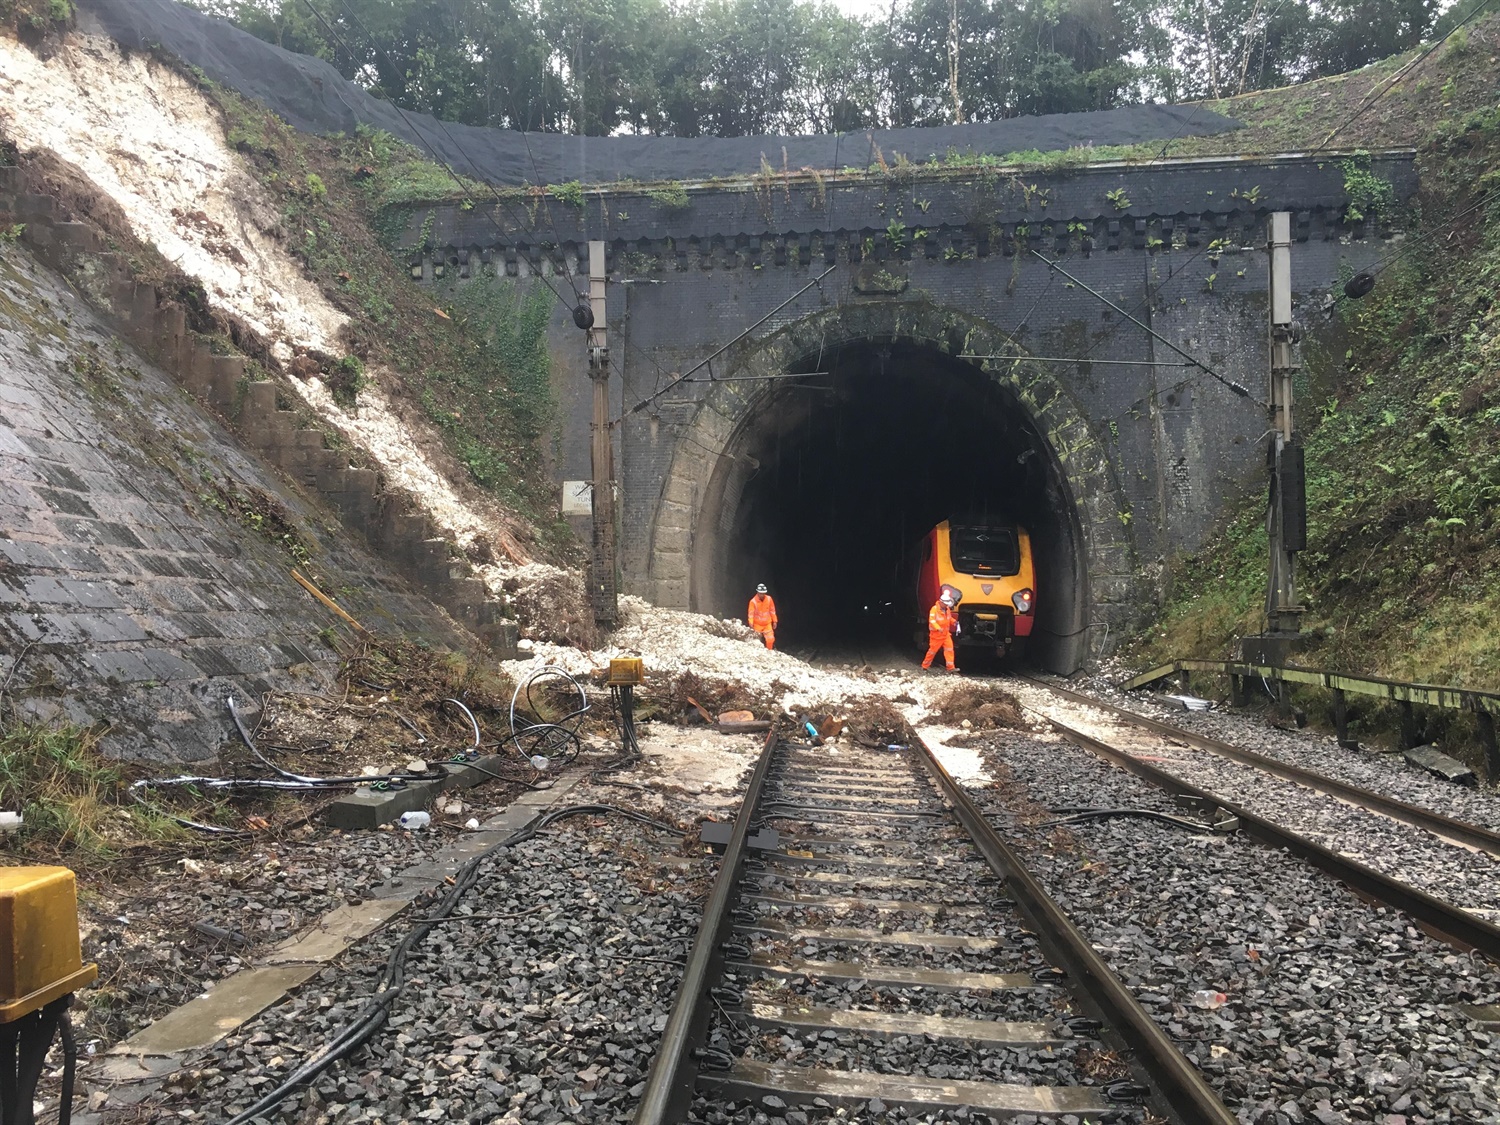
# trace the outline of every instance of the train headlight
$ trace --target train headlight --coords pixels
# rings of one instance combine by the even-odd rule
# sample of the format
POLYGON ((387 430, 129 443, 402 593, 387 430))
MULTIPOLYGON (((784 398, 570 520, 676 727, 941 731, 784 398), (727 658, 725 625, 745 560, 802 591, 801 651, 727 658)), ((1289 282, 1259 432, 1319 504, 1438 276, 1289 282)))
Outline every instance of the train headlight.
POLYGON ((1031 612, 1033 606, 1034 592, 1029 588, 1025 588, 1012 595, 1011 599, 1016 612, 1023 614, 1027 614, 1031 612))

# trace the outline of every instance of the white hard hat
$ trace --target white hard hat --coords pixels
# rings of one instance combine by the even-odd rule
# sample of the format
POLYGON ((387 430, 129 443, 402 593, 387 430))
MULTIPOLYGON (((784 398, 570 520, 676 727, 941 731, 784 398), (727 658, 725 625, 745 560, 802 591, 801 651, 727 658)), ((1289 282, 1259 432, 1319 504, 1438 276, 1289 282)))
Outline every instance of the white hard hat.
POLYGON ((940 597, 939 601, 945 606, 951 608, 955 603, 951 594, 945 591, 940 597))
POLYGON ((764 594, 768 592, 766 584, 761 583, 756 586, 756 593, 760 594, 764 594))

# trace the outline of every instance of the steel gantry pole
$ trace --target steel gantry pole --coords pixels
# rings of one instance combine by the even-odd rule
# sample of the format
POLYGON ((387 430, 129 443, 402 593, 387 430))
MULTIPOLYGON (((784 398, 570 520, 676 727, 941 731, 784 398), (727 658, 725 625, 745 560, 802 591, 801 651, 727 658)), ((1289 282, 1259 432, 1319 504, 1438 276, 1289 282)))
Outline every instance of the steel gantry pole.
POLYGON ((1303 450, 1295 430, 1293 412, 1293 377, 1300 366, 1296 349, 1302 332, 1292 316, 1290 212, 1274 212, 1268 219, 1269 274, 1268 292, 1270 441, 1268 456, 1270 472, 1270 494, 1267 518, 1270 552, 1266 607, 1267 632, 1288 642, 1300 632, 1300 621, 1304 607, 1297 602, 1295 555, 1306 548, 1306 506, 1303 450))
POLYGON ((609 396, 609 357, 607 341, 605 247, 604 241, 589 241, 589 304, 593 320, 587 331, 589 374, 593 384, 593 402, 591 462, 592 482, 592 523, 591 600, 596 623, 613 626, 618 621, 618 585, 617 576, 614 479, 609 396))

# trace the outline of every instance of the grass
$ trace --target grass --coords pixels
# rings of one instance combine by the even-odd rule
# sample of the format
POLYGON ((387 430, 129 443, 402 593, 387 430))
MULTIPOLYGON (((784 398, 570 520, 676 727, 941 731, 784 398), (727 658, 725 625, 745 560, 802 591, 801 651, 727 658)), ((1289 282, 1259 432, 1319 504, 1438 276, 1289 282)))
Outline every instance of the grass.
MULTIPOLYGON (((1492 298, 1500 284, 1500 108, 1490 108, 1437 124, 1419 152, 1421 187, 1414 205, 1418 226, 1381 273, 1375 291, 1361 301, 1343 300, 1307 346, 1299 396, 1308 467, 1309 549, 1299 557, 1299 584, 1307 609, 1300 662, 1353 672, 1487 689, 1500 688, 1500 637, 1491 626, 1500 612, 1500 590, 1492 578, 1500 569, 1500 305, 1492 298)), ((1215 543, 1175 566, 1174 596, 1149 635, 1138 639, 1132 656, 1144 663, 1189 656, 1220 657, 1230 654, 1235 636, 1261 629, 1266 549, 1262 498, 1256 495, 1230 516, 1215 543)))
POLYGON ((101 728, 15 718, 0 731, 0 808, 22 812, 22 829, 9 839, 9 850, 31 857, 71 856, 86 860, 112 858, 124 844, 161 843, 181 839, 186 833, 167 816, 149 806, 130 803, 120 766, 102 757, 98 750, 101 728))

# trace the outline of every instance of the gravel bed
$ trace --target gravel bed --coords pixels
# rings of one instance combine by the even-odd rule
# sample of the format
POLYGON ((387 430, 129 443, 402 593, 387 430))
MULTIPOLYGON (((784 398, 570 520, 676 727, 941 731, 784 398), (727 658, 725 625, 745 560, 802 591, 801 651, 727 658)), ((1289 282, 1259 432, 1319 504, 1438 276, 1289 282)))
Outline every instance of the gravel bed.
MULTIPOLYGON (((954 1122, 988 1125, 993 1119, 964 1107, 941 1113, 912 1113, 899 1106, 891 1107, 875 1098, 865 1106, 853 1109, 832 1107, 822 1099, 815 1099, 810 1107, 789 1109, 780 1098, 769 1095, 759 1103, 745 1102, 725 1103, 713 1102, 701 1096, 695 1099, 688 1120, 693 1125, 808 1125, 809 1121, 841 1122, 848 1120, 925 1123, 954 1122)), ((1085 1118, 1069 1115, 1040 1117, 1024 1113, 1008 1119, 1005 1125, 1092 1125, 1096 1123, 1138 1123, 1144 1120, 1140 1110, 1127 1108, 1085 1118)))
POLYGON ((785 906, 750 900, 746 905, 765 918, 797 928, 812 929, 823 926, 836 926, 879 931, 885 933, 930 931, 935 933, 956 934, 1004 939, 1018 927, 1020 921, 1013 915, 952 915, 938 921, 928 913, 868 909, 832 909, 819 905, 785 906))
MULTIPOLYGON (((655 861, 679 851, 681 839, 614 816, 565 821, 536 839, 487 857, 481 882, 460 902, 469 919, 440 924, 410 955, 405 986, 385 1029, 286 1103, 269 1120, 284 1122, 424 1121, 503 1122, 616 1121, 629 1117, 673 1002, 683 960, 694 938, 714 864, 655 861)), ((248 1104, 311 1054, 365 1003, 393 942, 405 936, 413 914, 409 911, 209 1052, 184 1079, 158 1094, 155 1110, 220 1119, 248 1104)))
POLYGON ((1000 821, 1009 823, 1038 875, 1153 1015, 1180 1044, 1244 1122, 1262 1125, 1402 1120, 1406 1123, 1499 1121, 1500 1039, 1476 1030, 1451 1006, 1500 1000, 1500 975, 1492 965, 1429 939, 1396 912, 1363 904, 1340 885, 1301 862, 1239 836, 1207 837, 1141 819, 1120 818, 1060 828, 1030 827, 1047 816, 1036 804, 1124 806, 1171 810, 1168 798, 1145 783, 1057 740, 998 734, 986 742, 986 758, 997 784, 974 795, 1000 821), (1190 1000, 1200 990, 1223 992, 1229 1000, 1218 1010, 1200 1010, 1190 1000))
MULTIPOLYGON (((927 863, 907 862, 907 856, 886 853, 857 857, 861 859, 895 858, 903 862, 896 864, 858 862, 848 860, 835 860, 829 853, 815 854, 811 860, 803 861, 795 856, 785 859, 769 858, 762 874, 788 878, 822 876, 837 876, 840 880, 855 881, 877 879, 920 880, 961 893, 974 882, 977 877, 989 874, 989 869, 976 851, 944 861, 934 858, 927 863)), ((833 882, 833 878, 818 878, 819 882, 833 882)))
MULTIPOLYGON (((842 1070, 878 1071, 888 1075, 907 1075, 963 1081, 982 1081, 1034 1085, 1084 1085, 1089 1083, 1077 1065, 1078 1046, 1071 1043, 1047 1046, 977 1047, 955 1042, 936 1042, 920 1036, 869 1037, 847 1032, 801 1032, 754 1029, 741 1056, 749 1060, 842 1070)), ((724 1045, 730 1041, 721 1020, 711 1031, 711 1044, 724 1045)))
POLYGON ((790 957, 827 961, 857 961, 878 960, 882 963, 895 966, 993 972, 1019 971, 1011 967, 1025 963, 1036 943, 1034 937, 1018 932, 1009 936, 997 948, 987 951, 977 951, 900 945, 878 946, 857 942, 848 943, 825 939, 790 942, 783 934, 737 933, 735 939, 755 952, 783 958, 790 957))
POLYGON ((783 873, 756 872, 753 877, 764 894, 815 894, 827 896, 857 897, 926 902, 944 906, 1003 905, 1005 901, 1000 895, 998 886, 942 885, 934 887, 908 888, 865 883, 860 877, 853 876, 840 880, 794 881, 783 873))
MULTIPOLYGON (((1500 831, 1500 791, 1467 788, 1433 776, 1405 762, 1400 755, 1352 751, 1340 747, 1333 735, 1312 730, 1288 731, 1269 726, 1265 716, 1252 711, 1221 709, 1190 713, 1147 692, 1124 693, 1095 677, 1085 689, 1117 706, 1294 765, 1473 824, 1500 831)), ((1027 685, 1015 685, 1019 692, 1027 685)))
MULTIPOLYGON (((874 987, 864 980, 840 981, 799 976, 787 978, 759 977, 749 983, 749 999, 782 1005, 925 1014, 949 1017, 1028 1022, 1048 1022, 1074 1015, 1067 992, 1053 987, 1019 989, 950 991, 924 988, 874 987)), ((1027 973, 1045 967, 1045 960, 1035 955, 1028 964, 1016 965, 1007 971, 1027 973)))
POLYGON ((100 964, 100 982, 79 993, 74 1017, 82 1051, 92 1054, 129 1035, 261 955, 334 907, 361 900, 372 886, 437 853, 454 835, 440 830, 412 833, 391 829, 346 833, 319 827, 258 842, 242 851, 203 854, 84 872, 80 875, 80 924, 84 960, 100 964), (236 933, 246 941, 211 938, 191 928, 195 921, 236 933))
MULTIPOLYGON (((1447 842, 1422 829, 1392 819, 1205 751, 1176 746, 1169 750, 1171 760, 1160 765, 1172 775, 1237 803, 1277 824, 1399 880, 1421 888, 1456 905, 1490 919, 1500 917, 1500 858, 1447 842)), ((1128 731, 1134 743, 1158 743, 1161 736, 1123 725, 1120 720, 1107 716, 1090 724, 1106 723, 1115 730, 1128 731)))

